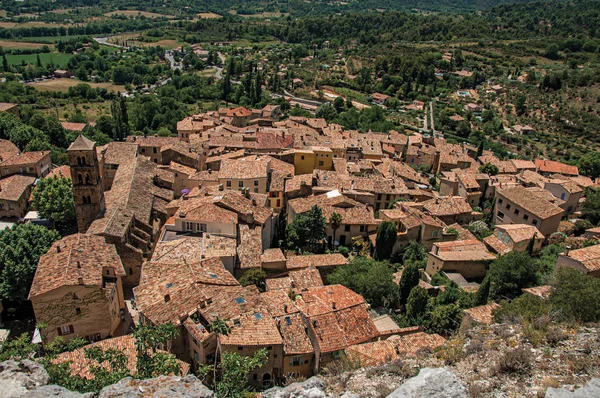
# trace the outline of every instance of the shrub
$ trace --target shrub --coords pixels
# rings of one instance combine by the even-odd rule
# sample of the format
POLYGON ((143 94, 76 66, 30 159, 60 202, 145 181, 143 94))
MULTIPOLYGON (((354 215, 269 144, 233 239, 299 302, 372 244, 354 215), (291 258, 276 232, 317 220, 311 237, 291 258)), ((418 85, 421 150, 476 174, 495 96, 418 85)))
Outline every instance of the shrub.
POLYGON ((338 252, 344 256, 344 257, 348 257, 350 251, 348 247, 344 246, 339 246, 338 248, 338 252))
POLYGON ((508 373, 525 373, 530 369, 531 365, 531 354, 530 350, 521 347, 513 349, 507 350, 501 357, 499 361, 499 368, 501 372, 508 373))

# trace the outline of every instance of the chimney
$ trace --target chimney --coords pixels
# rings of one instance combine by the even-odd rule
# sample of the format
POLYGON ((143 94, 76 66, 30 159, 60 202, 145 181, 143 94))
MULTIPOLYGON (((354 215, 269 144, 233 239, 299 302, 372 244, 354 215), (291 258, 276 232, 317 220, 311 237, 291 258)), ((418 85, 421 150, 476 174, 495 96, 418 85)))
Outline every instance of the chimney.
POLYGON ((164 296, 164 302, 166 303, 170 301, 170 296, 171 295, 167 294, 165 295, 164 296))
POLYGON ((81 267, 80 261, 77 261, 77 268, 80 269, 81 267))
POLYGON ((283 309, 284 307, 284 312, 287 313, 288 313, 288 305, 286 304, 284 304, 283 309))
POLYGON ((336 310, 336 302, 332 302, 332 309, 335 310, 336 310))
POLYGON ((57 246, 56 249, 57 249, 57 253, 61 253, 61 249, 60 246, 57 246))
POLYGON ((571 248, 570 246, 566 246, 563 254, 566 256, 568 256, 570 252, 571 248))
POLYGON ((83 278, 81 277, 78 278, 78 283, 79 285, 83 285, 84 284, 83 282, 83 278))

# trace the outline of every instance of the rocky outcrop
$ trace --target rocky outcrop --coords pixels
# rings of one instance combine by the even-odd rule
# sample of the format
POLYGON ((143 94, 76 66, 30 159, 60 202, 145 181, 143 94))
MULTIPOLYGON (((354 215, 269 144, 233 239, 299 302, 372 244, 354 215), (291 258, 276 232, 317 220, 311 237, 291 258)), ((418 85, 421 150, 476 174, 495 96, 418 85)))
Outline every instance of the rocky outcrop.
POLYGON ((0 396, 9 398, 25 396, 31 391, 48 383, 48 375, 44 368, 34 361, 26 360, 18 362, 10 360, 0 363, 0 396))
POLYGON ((546 392, 545 398, 579 398, 600 397, 600 379, 594 378, 589 381, 586 386, 579 388, 572 392, 564 388, 549 388, 546 392))
POLYGON ((127 398, 150 397, 168 397, 183 398, 187 397, 192 398, 210 398, 214 396, 213 392, 206 387, 193 375, 188 375, 184 377, 170 376, 163 376, 156 378, 144 380, 138 380, 130 378, 121 379, 118 383, 106 387, 100 391, 99 398, 127 398))
POLYGON ((275 387, 262 393, 263 398, 329 398, 330 396, 325 391, 325 383, 319 377, 312 377, 304 381, 293 383, 286 387, 275 387))
POLYGON ((467 390, 466 385, 450 371, 444 368, 422 368, 417 376, 409 379, 401 386, 389 395, 388 398, 469 398, 467 390))

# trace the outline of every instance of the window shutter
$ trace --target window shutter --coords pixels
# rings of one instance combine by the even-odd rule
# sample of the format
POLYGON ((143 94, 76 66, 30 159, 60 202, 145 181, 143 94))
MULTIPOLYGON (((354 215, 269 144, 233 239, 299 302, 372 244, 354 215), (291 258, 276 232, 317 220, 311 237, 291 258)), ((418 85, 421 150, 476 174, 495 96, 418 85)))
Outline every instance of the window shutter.
POLYGON ((74 333, 74 330, 73 325, 69 325, 69 327, 70 333, 74 333))
POLYGON ((62 331, 60 327, 58 327, 57 330, 58 336, 62 336, 62 331))

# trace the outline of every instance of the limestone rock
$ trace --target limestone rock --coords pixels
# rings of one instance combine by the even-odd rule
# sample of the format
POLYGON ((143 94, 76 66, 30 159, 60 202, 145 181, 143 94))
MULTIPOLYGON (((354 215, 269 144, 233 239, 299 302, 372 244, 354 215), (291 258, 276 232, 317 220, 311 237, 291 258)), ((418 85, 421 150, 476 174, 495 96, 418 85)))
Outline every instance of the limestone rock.
POLYGON ((579 398, 600 397, 600 379, 594 378, 589 381, 586 386, 580 388, 572 392, 564 388, 548 388, 545 397, 548 398, 579 398))
POLYGON ((129 377, 121 380, 117 383, 106 387, 101 390, 99 394, 99 398, 128 398, 151 397, 198 398, 210 398, 214 396, 213 392, 203 385, 200 380, 193 375, 188 375, 184 377, 172 376, 163 376, 151 379, 143 380, 137 380, 129 377))
POLYGON ((39 364, 30 360, 17 361, 9 360, 0 363, 0 397, 9 398, 14 398, 28 395, 30 391, 47 384, 49 377, 44 368, 39 364))
POLYGON ((262 393, 263 398, 328 398, 329 396, 325 391, 325 384, 319 377, 312 377, 304 381, 293 383, 286 387, 278 387, 272 388, 262 393))
POLYGON ((467 390, 466 385, 450 371, 444 368, 422 368, 418 375, 408 380, 402 385, 388 396, 388 398, 469 398, 467 390))
POLYGON ((94 393, 90 393, 82 394, 78 392, 74 392, 62 387, 55 385, 46 385, 38 388, 27 393, 26 398, 46 398, 50 397, 63 398, 92 398, 96 395, 94 393))

